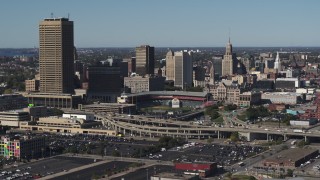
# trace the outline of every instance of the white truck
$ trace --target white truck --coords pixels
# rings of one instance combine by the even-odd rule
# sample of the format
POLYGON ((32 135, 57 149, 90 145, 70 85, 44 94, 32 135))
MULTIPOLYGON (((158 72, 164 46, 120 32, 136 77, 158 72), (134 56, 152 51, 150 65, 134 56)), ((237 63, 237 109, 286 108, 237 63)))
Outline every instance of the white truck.
POLYGON ((299 129, 293 129, 293 132, 296 133, 305 133, 305 130, 299 129))

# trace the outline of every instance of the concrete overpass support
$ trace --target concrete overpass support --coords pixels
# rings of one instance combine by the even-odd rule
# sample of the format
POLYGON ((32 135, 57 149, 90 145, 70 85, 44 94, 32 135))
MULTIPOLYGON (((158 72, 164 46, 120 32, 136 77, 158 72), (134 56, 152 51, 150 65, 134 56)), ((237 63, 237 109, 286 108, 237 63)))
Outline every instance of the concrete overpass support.
POLYGON ((286 141, 287 141, 287 135, 285 133, 283 136, 283 140, 286 141))
POLYGON ((247 139, 249 141, 251 141, 251 133, 249 132, 239 132, 239 137, 243 137, 247 139))
POLYGON ((217 131, 217 134, 219 140, 220 138, 220 131, 217 131))

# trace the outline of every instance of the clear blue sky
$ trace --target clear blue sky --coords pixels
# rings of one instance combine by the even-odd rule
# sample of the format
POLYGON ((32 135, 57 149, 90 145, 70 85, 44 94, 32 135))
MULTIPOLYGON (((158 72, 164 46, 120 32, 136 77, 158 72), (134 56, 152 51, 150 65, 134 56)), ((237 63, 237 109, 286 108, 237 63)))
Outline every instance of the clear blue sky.
POLYGON ((207 47, 223 47, 228 40, 229 28, 231 32, 231 40, 234 46, 320 46, 320 0, 49 0, 1 0, 0 7, 0 48, 38 47, 38 27, 39 21, 53 13, 55 17, 67 17, 70 13, 70 19, 74 21, 75 43, 76 47, 133 47, 143 44, 149 44, 156 47, 174 47, 181 46, 194 47, 198 46, 207 47))

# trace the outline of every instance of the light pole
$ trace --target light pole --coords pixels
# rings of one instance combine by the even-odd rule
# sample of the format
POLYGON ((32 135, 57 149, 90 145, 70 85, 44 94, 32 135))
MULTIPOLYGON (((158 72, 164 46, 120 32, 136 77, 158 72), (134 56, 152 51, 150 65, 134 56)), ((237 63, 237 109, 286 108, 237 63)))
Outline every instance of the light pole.
POLYGON ((148 176, 149 176, 148 173, 148 169, 146 169, 147 175, 147 180, 149 179, 148 176))

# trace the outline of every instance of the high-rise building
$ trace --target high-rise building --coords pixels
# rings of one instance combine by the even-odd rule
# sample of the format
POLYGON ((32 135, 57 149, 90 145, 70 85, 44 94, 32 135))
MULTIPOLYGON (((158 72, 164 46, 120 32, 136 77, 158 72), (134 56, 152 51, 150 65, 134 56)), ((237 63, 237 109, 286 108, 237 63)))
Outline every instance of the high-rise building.
POLYGON ((229 40, 229 41, 226 47, 226 52, 223 58, 222 63, 222 76, 233 75, 234 71, 233 55, 232 52, 232 45, 230 41, 230 37, 229 40))
POLYGON ((193 78, 192 79, 193 74, 192 59, 192 55, 187 52, 174 52, 170 51, 167 53, 166 60, 166 72, 167 80, 173 80, 174 82, 174 86, 183 88, 190 87, 192 86, 192 82, 193 78))
POLYGON ((88 67, 88 77, 89 81, 88 94, 88 100, 104 102, 116 102, 117 98, 121 93, 123 89, 123 83, 124 77, 127 77, 128 73, 128 63, 126 62, 118 62, 120 63, 114 63, 111 67, 109 63, 107 63, 103 65, 102 64, 88 67))
POLYGON ((139 47, 136 47, 136 73, 142 76, 143 76, 147 74, 154 74, 154 60, 155 62, 154 55, 154 47, 152 47, 148 45, 143 45, 139 47))
POLYGON ((40 92, 47 93, 74 93, 74 40, 73 21, 71 21, 67 18, 48 18, 40 22, 39 27, 39 53, 40 75, 40 92))

